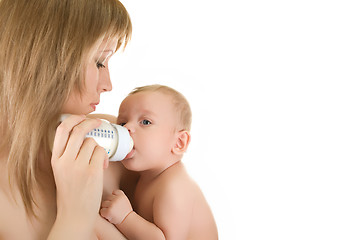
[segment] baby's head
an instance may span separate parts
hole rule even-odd
[[[149,85],[135,88],[132,92],[129,93],[129,96],[137,93],[144,92],[157,92],[162,93],[169,96],[171,99],[175,110],[178,115],[179,125],[180,130],[183,130],[190,131],[191,127],[192,119],[192,114],[190,106],[188,102],[184,96],[181,93],[174,89],[170,87],[163,85],[156,84],[152,85]]]
[[[121,104],[117,121],[118,124],[124,126],[129,130],[134,142],[134,156],[130,156],[130,159],[123,160],[124,165],[131,170],[141,171],[161,166],[169,161],[179,161],[186,150],[190,141],[190,132],[192,116],[191,110],[188,102],[182,94],[170,87],[156,84],[136,88],[125,98]]]

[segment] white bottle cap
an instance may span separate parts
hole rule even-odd
[[[119,161],[123,160],[132,149],[134,144],[133,141],[133,140],[130,135],[128,129],[125,128],[125,127],[115,124],[111,124],[117,131],[118,135],[118,139],[117,148],[115,151],[114,155],[108,160],[113,161]]]

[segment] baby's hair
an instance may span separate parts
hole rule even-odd
[[[190,106],[187,100],[184,96],[183,94],[172,88],[164,85],[156,84],[152,84],[154,85],[149,85],[138,87],[137,87],[129,93],[129,96],[138,93],[148,91],[156,92],[160,92],[168,95],[172,97],[174,106],[175,106],[176,110],[179,114],[179,118],[182,129],[179,130],[183,130],[190,131],[191,127],[192,118],[192,114]]]

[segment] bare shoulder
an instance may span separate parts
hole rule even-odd
[[[189,176],[182,162],[179,162],[169,168],[159,176],[155,183],[155,202],[160,206],[168,206],[168,208],[189,209],[193,206],[199,197],[200,199],[202,194],[200,189],[193,179]]]
[[[7,169],[6,165],[2,159],[0,159],[0,209],[6,208],[5,203],[6,202],[8,202],[11,194],[9,185]],[[0,220],[2,215],[3,216],[4,215],[0,214]],[[1,209],[0,212],[3,212]],[[1,227],[1,223],[0,225]]]
[[[14,199],[11,199],[11,192],[8,180],[8,176],[4,162],[0,162],[0,213],[1,211],[0,218],[0,239],[5,236],[8,236],[8,232],[11,231],[11,223],[13,223],[13,219],[15,215],[16,217],[17,212],[13,212],[14,208],[14,204],[11,202],[14,202]]]
[[[163,172],[159,177],[156,184],[159,185],[159,190],[164,194],[167,192],[174,194],[175,193],[179,194],[188,193],[192,193],[197,191],[200,190],[198,186],[195,182],[189,175],[186,170],[184,165],[182,162],[178,162]]]
[[[188,175],[182,163],[177,163],[161,174],[156,183],[156,194],[154,199],[153,208],[155,223],[158,226],[163,230],[166,237],[176,239],[217,239],[217,234],[216,225],[211,211],[201,190],[194,180]]]
[[[0,163],[0,212],[3,214],[0,214],[0,239],[2,239],[4,233],[4,229],[2,228],[6,225],[4,224],[6,220],[5,218],[6,214],[3,213],[6,212],[6,206],[5,202],[6,198],[6,191],[4,181],[4,169],[1,162]]]
[[[14,221],[18,212],[19,211],[15,210],[13,204],[11,204],[10,193],[8,187],[4,186],[6,187],[4,189],[3,183],[0,183],[0,213],[1,211],[0,218],[0,239],[7,239],[9,236],[14,235],[10,233],[15,229],[13,229],[12,224],[14,224]],[[20,226],[21,226],[20,221],[17,222]]]

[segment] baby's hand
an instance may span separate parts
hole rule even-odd
[[[112,195],[109,200],[104,200],[101,206],[100,214],[110,222],[113,224],[121,224],[128,214],[130,214],[133,210],[130,202],[124,192],[120,190],[117,190],[113,191]]]

